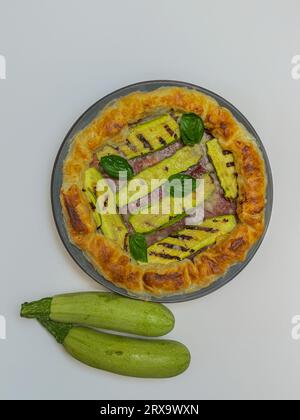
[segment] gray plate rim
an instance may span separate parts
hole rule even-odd
[[[148,300],[156,302],[169,303],[174,303],[188,301],[204,297],[216,291],[231,281],[250,263],[263,241],[268,229],[270,223],[273,205],[273,178],[270,163],[264,146],[259,136],[253,126],[243,114],[233,105],[228,101],[214,92],[195,84],[180,81],[170,80],[151,80],[131,84],[116,90],[101,98],[92,105],[76,120],[67,133],[59,149],[54,162],[51,178],[51,203],[54,220],[58,233],[68,253],[80,268],[90,277],[98,283],[110,290],[124,296],[136,299]],[[146,295],[135,294],[115,285],[103,277],[92,265],[85,256],[82,251],[70,242],[68,236],[63,218],[59,195],[62,177],[62,165],[70,146],[71,141],[75,134],[82,129],[94,119],[103,108],[112,101],[135,91],[140,90],[150,91],[164,86],[173,86],[184,87],[197,90],[214,98],[220,104],[230,110],[238,121],[242,123],[255,139],[262,153],[265,163],[268,181],[267,192],[267,202],[265,212],[265,228],[262,237],[254,245],[250,250],[245,261],[234,265],[222,276],[208,287],[184,293],[160,296]]]

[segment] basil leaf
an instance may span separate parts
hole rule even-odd
[[[204,124],[202,118],[197,115],[193,113],[187,113],[182,115],[179,125],[180,125],[180,130],[181,138],[184,144],[188,145],[192,145],[200,142],[203,136],[204,132]]]
[[[173,198],[174,196],[179,197],[183,197],[187,195],[196,190],[197,186],[197,182],[195,178],[189,175],[185,174],[177,174],[170,176],[168,180],[170,184],[173,180],[179,180],[181,183],[181,188],[176,188],[175,186],[171,186],[170,189],[170,194]],[[189,180],[189,182],[185,183],[185,180]]]
[[[147,245],[146,240],[144,235],[139,233],[135,233],[130,235],[129,236],[129,249],[132,256],[135,260],[143,262],[148,262]]]
[[[128,164],[127,160],[120,156],[116,155],[108,155],[110,156],[105,156],[101,158],[100,163],[101,166],[106,173],[113,178],[118,178],[120,172],[126,172],[127,174],[127,179],[131,179],[132,178],[134,174],[133,169],[129,163]]]

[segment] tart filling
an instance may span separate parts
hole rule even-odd
[[[185,219],[190,211],[196,208],[195,191],[190,190],[185,196],[185,200],[160,190],[168,180],[182,181],[181,186],[185,186],[185,181],[203,180],[204,190],[200,201],[204,207],[214,200],[232,200],[229,205],[234,206],[237,195],[237,183],[232,153],[222,149],[218,140],[202,133],[196,143],[185,146],[181,140],[180,122],[187,114],[177,114],[177,121],[169,113],[138,124],[130,129],[127,139],[114,149],[107,146],[96,152],[98,162],[93,158],[93,165],[84,172],[84,191],[91,207],[97,228],[106,237],[115,241],[124,249],[128,248],[126,241],[127,235],[145,234],[144,244],[146,256],[140,261],[133,247],[129,248],[129,253],[136,262],[165,264],[194,256],[204,248],[214,244],[219,237],[233,230],[236,225],[235,215],[225,214],[218,214],[216,205],[210,216],[196,225],[187,225],[183,230],[181,221]],[[106,214],[96,205],[98,197],[102,194],[97,189],[97,183],[105,178],[112,180],[124,172],[131,179],[122,187],[120,179],[116,188],[115,200],[118,207],[115,214]],[[131,158],[139,158],[156,150],[155,162],[139,171],[135,170],[136,175],[132,176]],[[167,235],[169,226],[178,231],[147,247],[147,234],[160,230]],[[121,208],[140,201],[136,212],[127,216],[118,214]],[[155,186],[157,194],[149,205],[141,205],[141,198],[150,198]],[[178,144],[166,157],[164,149],[175,140]],[[195,176],[195,171],[201,164],[201,173]],[[138,248],[142,247],[142,239],[138,241]],[[213,168],[208,162],[208,157],[213,162]],[[190,119],[194,114],[188,114]],[[186,123],[185,130],[189,129]]]
[[[233,264],[245,258],[247,252],[263,231],[266,181],[263,161],[254,141],[246,131],[231,115],[210,98],[197,92],[181,88],[167,88],[147,93],[137,93],[121,99],[110,108],[105,109],[93,123],[76,136],[64,168],[64,181],[61,198],[64,213],[71,240],[85,252],[96,268],[114,283],[131,290],[158,294],[173,293],[198,287],[205,287],[225,272]]]

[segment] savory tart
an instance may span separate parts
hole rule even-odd
[[[233,116],[230,111],[222,107],[211,97],[192,89],[177,87],[166,87],[148,92],[136,92],[121,98],[107,106],[89,125],[74,137],[63,168],[63,181],[60,197],[65,221],[70,240],[81,249],[97,270],[108,280],[118,286],[135,293],[160,295],[187,292],[206,287],[223,275],[233,265],[244,260],[249,250],[263,234],[267,179],[263,157],[253,137]],[[181,185],[190,185],[190,203],[194,203],[196,187],[200,182],[203,186],[201,200],[204,217],[197,223],[190,223],[190,207],[183,206],[180,211],[175,211],[178,195],[175,190],[164,188],[174,180]],[[116,212],[107,211],[108,200],[114,201]],[[170,205],[168,212],[162,210],[167,199]]]

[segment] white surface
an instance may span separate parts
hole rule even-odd
[[[0,124],[2,196],[1,203],[1,274],[0,313],[7,319],[7,341],[0,340],[0,398],[111,399],[300,398],[300,342],[291,339],[291,318],[300,313],[299,244],[299,163],[300,147],[299,130],[300,82],[291,78],[291,58],[300,52],[299,0],[253,0],[246,3],[238,0],[217,1],[187,0],[120,1],[38,0],[0,0],[0,53],[7,59],[7,80],[0,80]],[[275,187],[275,203],[270,230],[256,257],[235,281],[205,299],[171,306],[178,324],[170,336],[187,344],[192,354],[191,368],[184,374],[171,380],[144,380],[121,377],[87,368],[66,355],[61,347],[35,322],[18,318],[19,306],[24,300],[31,300],[60,292],[96,289],[96,285],[73,262],[64,249],[56,232],[52,218],[49,196],[50,175],[56,153],[66,132],[77,117],[96,100],[115,89],[137,81],[164,78],[192,82],[217,92],[237,106],[250,120],[262,138],[272,165]]]

